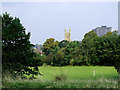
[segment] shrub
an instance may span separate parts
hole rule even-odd
[[[55,81],[66,81],[67,79],[67,75],[63,74],[60,74],[55,77]]]
[[[48,66],[46,63],[43,63],[42,67],[43,65],[43,67]]]

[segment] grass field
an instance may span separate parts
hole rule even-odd
[[[95,66],[68,66],[64,67],[41,67],[40,66],[39,71],[44,75],[39,78],[42,78],[44,80],[53,80],[56,78],[54,77],[60,74],[64,74],[66,75],[68,80],[85,80],[94,79],[98,79],[102,77],[108,79],[113,79],[118,77],[116,76],[118,76],[116,71],[114,67],[107,67],[103,66],[105,67]],[[93,72],[95,71],[95,76],[93,76]]]
[[[43,67],[39,67],[40,73],[44,74],[42,75],[44,76],[38,76],[37,79],[33,80],[25,80],[19,79],[13,80],[9,79],[6,81],[4,81],[3,89],[4,88],[117,88],[118,86],[118,81],[117,79],[118,75],[114,67],[91,66],[72,66],[58,67],[44,66],[46,67],[41,66]],[[61,75],[61,76],[65,76],[68,78],[64,81],[56,81],[55,78]],[[95,70],[95,76],[93,76],[93,70]]]

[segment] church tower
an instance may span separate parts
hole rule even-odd
[[[66,27],[65,29],[65,40],[69,41],[70,43],[71,39],[71,30],[70,28],[68,33],[66,30]]]

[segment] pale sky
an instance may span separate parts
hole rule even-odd
[[[118,3],[116,2],[3,2],[2,5],[2,12],[8,12],[11,16],[20,18],[21,22],[26,29],[27,32],[31,32],[31,37],[30,39],[31,43],[36,44],[42,44],[49,38],[54,38],[54,39],[59,41],[64,40],[64,29],[66,28],[68,32],[70,27],[71,29],[71,39],[72,41],[76,40],[81,41],[86,33],[93,29],[97,28],[95,27],[105,26],[105,25],[113,28],[113,30],[116,29],[118,29]]]

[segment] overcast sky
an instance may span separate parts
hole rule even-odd
[[[64,29],[66,28],[68,32],[70,27],[71,29],[71,39],[72,41],[76,40],[81,41],[86,33],[93,29],[97,28],[95,27],[105,26],[105,25],[113,28],[113,30],[116,29],[118,29],[118,6],[117,2],[100,2],[102,3],[96,2],[90,2],[92,3],[84,2],[86,3],[80,2],[74,2],[76,3],[70,2],[15,2],[6,2],[2,3],[2,12],[8,12],[11,16],[20,18],[21,22],[24,26],[25,27],[27,32],[31,32],[31,37],[30,39],[31,43],[36,44],[42,44],[49,38],[54,38],[54,39],[59,41],[64,40]]]

